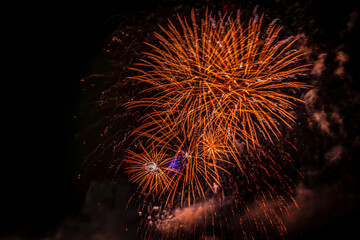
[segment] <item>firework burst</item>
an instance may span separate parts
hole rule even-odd
[[[134,152],[128,149],[128,157],[123,161],[132,167],[127,168],[126,172],[132,175],[130,180],[137,183],[142,192],[146,192],[149,194],[154,192],[157,194],[163,192],[163,190],[168,188],[171,182],[171,178],[169,176],[169,171],[172,172],[176,170],[168,167],[168,163],[171,159],[162,149],[158,150],[154,148],[145,148],[140,142],[139,144],[140,148],[143,152],[139,154]]]
[[[305,74],[309,66],[301,61],[306,52],[295,48],[298,37],[278,38],[282,27],[276,25],[274,20],[267,28],[262,27],[263,16],[254,15],[247,21],[241,21],[239,11],[236,16],[226,15],[216,17],[206,10],[204,20],[196,21],[196,11],[192,10],[190,20],[177,16],[178,24],[169,21],[167,28],[160,27],[163,34],[155,33],[157,44],[147,44],[151,49],[133,70],[139,74],[129,78],[148,86],[141,94],[144,98],[126,103],[129,108],[143,109],[145,115],[139,120],[142,124],[133,131],[134,142],[143,142],[140,146],[143,153],[139,154],[129,150],[130,157],[125,161],[128,165],[127,172],[131,174],[131,180],[139,185],[142,191],[148,194],[153,193],[165,196],[165,205],[178,199],[181,204],[187,203],[189,207],[200,198],[205,199],[208,191],[216,192],[224,183],[232,185],[236,180],[228,181],[227,176],[231,179],[242,178],[254,196],[253,201],[265,206],[255,195],[265,199],[269,197],[285,206],[284,201],[278,192],[279,188],[272,186],[272,182],[277,181],[279,186],[291,197],[293,193],[290,179],[282,175],[282,160],[275,160],[272,154],[262,148],[264,142],[273,144],[282,138],[281,129],[295,120],[292,109],[301,100],[294,96],[295,90],[310,87],[294,79],[299,75]],[[285,228],[280,218],[274,213],[278,223],[280,229]],[[264,211],[267,218],[272,210]],[[235,165],[237,170],[233,171]]]
[[[155,97],[139,100],[128,104],[133,107],[145,106],[157,109],[146,117],[147,124],[138,129],[138,133],[166,124],[179,127],[190,136],[201,135],[211,125],[221,126],[223,132],[227,132],[231,139],[239,138],[253,147],[259,142],[259,135],[270,141],[282,134],[277,126],[281,123],[289,126],[289,121],[294,121],[294,117],[289,111],[298,99],[286,93],[290,89],[307,88],[304,83],[292,81],[296,74],[300,74],[308,70],[307,65],[298,64],[302,59],[304,52],[293,47],[299,37],[291,37],[278,41],[278,36],[281,29],[273,23],[266,29],[262,30],[262,18],[253,17],[247,24],[240,21],[240,13],[233,19],[226,15],[218,18],[207,13],[199,25],[195,19],[195,12],[192,10],[190,26],[186,19],[178,18],[181,28],[180,32],[170,20],[167,29],[161,28],[165,36],[155,33],[159,47],[147,44],[153,49],[153,53],[146,53],[147,57],[137,65],[142,67],[133,69],[141,74],[132,78],[152,85],[145,91],[156,91]],[[161,118],[162,124],[158,124]]]

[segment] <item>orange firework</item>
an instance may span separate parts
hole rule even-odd
[[[195,21],[195,11],[191,12],[191,26],[186,19],[177,18],[181,26],[180,32],[170,20],[168,29],[162,28],[164,35],[154,34],[159,42],[159,47],[149,44],[153,49],[153,53],[147,53],[147,58],[142,60],[137,69],[133,69],[141,74],[131,78],[152,85],[145,91],[157,91],[157,96],[128,103],[132,107],[146,106],[157,109],[146,117],[146,125],[139,129],[140,135],[155,126],[159,126],[158,121],[162,118],[163,124],[174,126],[179,126],[190,136],[201,135],[206,129],[209,124],[219,126],[233,139],[237,138],[245,141],[248,146],[255,147],[259,140],[259,135],[272,142],[273,136],[277,138],[281,133],[278,127],[280,123],[290,126],[288,121],[294,121],[294,116],[288,111],[298,99],[286,93],[288,89],[307,88],[306,84],[292,80],[296,75],[308,70],[308,65],[300,64],[304,52],[293,47],[299,37],[292,37],[282,40],[277,39],[281,28],[271,24],[267,29],[263,30],[261,25],[263,16],[258,19],[254,17],[246,24],[240,21],[239,13],[234,20],[229,16],[224,16],[217,19],[207,12],[200,25]]]
[[[182,148],[179,148],[179,153],[175,156],[176,158],[180,156],[183,165],[182,176],[176,179],[171,191],[172,199],[177,191],[181,191],[181,196],[180,203],[187,202],[189,205],[195,202],[197,197],[206,198],[204,189],[207,187],[214,191],[214,186],[221,186],[220,179],[221,172],[228,174],[228,172],[224,167],[224,165],[232,165],[232,163],[228,161],[229,147],[226,143],[227,139],[223,136],[215,131],[211,131],[199,136],[194,136],[195,141],[185,141],[189,144],[183,144]],[[183,146],[187,146],[185,152],[180,150],[185,148]]]
[[[198,197],[205,198],[206,187],[213,190],[214,183],[217,186],[221,186],[220,181],[220,172],[227,172],[224,167],[225,164],[233,165],[228,160],[228,145],[225,144],[226,138],[215,131],[205,133],[204,135],[194,137],[189,139],[183,136],[179,131],[174,133],[168,129],[164,128],[160,138],[154,135],[159,135],[157,131],[149,140],[150,134],[142,136],[146,143],[148,143],[147,148],[141,147],[146,154],[137,154],[131,151],[128,151],[132,156],[124,161],[129,164],[128,173],[132,174],[131,180],[139,185],[143,185],[142,191],[146,193],[150,193],[157,189],[162,188],[160,193],[155,191],[161,195],[166,192],[166,203],[173,202],[176,195],[180,193],[180,200],[181,205],[194,203]],[[163,173],[158,175],[148,171],[145,165],[150,163],[154,166],[160,166],[153,169]],[[167,152],[172,154],[164,158],[165,154],[158,154],[158,150],[160,146],[163,153]],[[169,183],[167,184],[156,184],[154,177],[161,177],[162,181],[159,183]],[[161,164],[157,162],[155,164],[153,159],[162,159]],[[158,157],[150,157],[148,151]],[[161,136],[168,132],[172,133],[165,136]]]
[[[193,9],[190,22],[178,16],[178,28],[170,20],[167,28],[160,27],[163,34],[154,33],[157,40],[157,45],[147,43],[152,49],[152,53],[145,53],[146,57],[133,69],[139,74],[129,78],[150,85],[142,94],[151,96],[127,103],[130,108],[145,108],[146,114],[141,118],[142,124],[132,132],[136,140],[141,139],[146,141],[143,150],[146,154],[141,155],[131,152],[128,171],[134,174],[132,180],[142,186],[142,190],[151,192],[158,189],[169,192],[167,201],[173,200],[176,192],[181,192],[181,203],[185,197],[189,203],[196,200],[196,196],[204,197],[204,183],[212,189],[213,184],[220,185],[220,172],[227,172],[224,166],[234,161],[246,178],[251,176],[240,157],[239,145],[244,144],[249,152],[256,152],[263,140],[272,142],[281,136],[280,125],[291,126],[288,124],[296,118],[289,111],[301,100],[289,94],[295,89],[308,88],[306,84],[294,80],[296,76],[307,71],[309,66],[302,63],[302,58],[307,53],[294,47],[299,37],[279,38],[279,34],[282,28],[273,22],[266,28],[262,27],[263,15],[259,18],[256,14],[246,22],[241,21],[239,12],[235,17],[226,14],[217,18],[206,10],[205,18],[198,22]],[[153,158],[148,157],[147,151],[153,152],[160,147],[163,152],[161,156],[170,155],[167,160],[153,163]],[[147,169],[143,164],[150,164]]]
[[[157,193],[161,193],[168,188],[171,182],[171,178],[169,176],[169,169],[166,164],[172,159],[161,149],[159,150],[150,147],[146,148],[140,143],[138,143],[143,153],[138,154],[128,149],[128,157],[123,161],[131,166],[127,168],[127,173],[131,174],[130,180],[138,184],[139,188],[144,192],[149,194],[153,192]]]

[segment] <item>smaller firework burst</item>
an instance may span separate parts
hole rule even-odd
[[[161,193],[170,186],[172,180],[168,175],[176,171],[176,169],[170,168],[169,169],[168,164],[171,160],[171,157],[166,154],[162,149],[158,149],[151,147],[145,148],[140,141],[138,145],[143,152],[139,154],[134,152],[130,150],[127,151],[129,156],[123,161],[130,165],[126,168],[126,172],[131,175],[130,180],[138,185],[142,192],[149,194],[154,193],[156,194]]]

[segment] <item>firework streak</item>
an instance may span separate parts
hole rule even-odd
[[[178,17],[178,24],[174,24],[169,20],[167,28],[160,27],[163,34],[155,33],[157,43],[147,44],[152,50],[132,69],[138,73],[129,78],[149,86],[139,94],[143,98],[126,103],[129,109],[141,109],[144,114],[138,122],[142,123],[132,132],[134,139],[133,150],[128,150],[128,156],[125,160],[130,178],[145,195],[161,200],[163,208],[176,205],[187,210],[199,202],[216,201],[218,207],[210,208],[215,210],[222,204],[232,204],[231,211],[239,226],[251,225],[251,229],[266,233],[264,220],[276,226],[282,235],[286,230],[278,212],[286,212],[288,204],[287,199],[293,199],[294,182],[284,173],[284,169],[292,168],[293,164],[291,157],[276,143],[284,140],[281,129],[296,121],[291,109],[301,100],[294,96],[295,90],[310,87],[302,82],[293,81],[297,76],[306,74],[310,66],[302,63],[305,52],[294,48],[299,37],[290,37],[279,40],[279,34],[282,28],[273,22],[266,28],[262,27],[263,16],[254,15],[247,21],[240,20],[240,14],[216,16],[206,11],[204,20],[197,21],[194,9],[189,19]],[[261,210],[263,217],[259,217],[259,210],[255,215],[244,201],[249,201]],[[213,224],[220,219],[224,219],[225,212],[222,217],[212,218]],[[245,238],[249,237],[245,230],[241,230]],[[231,196],[231,200],[227,200],[222,195]],[[279,160],[276,153],[283,155]]]

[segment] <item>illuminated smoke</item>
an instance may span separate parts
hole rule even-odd
[[[215,211],[218,205],[215,199],[211,198],[203,202],[194,204],[189,207],[179,208],[175,209],[174,213],[162,220],[159,220],[156,224],[156,228],[161,231],[169,232],[178,230],[180,228],[184,230],[189,231],[193,230],[194,226],[197,224],[203,224],[206,217],[206,215],[212,215]]]
[[[316,76],[319,77],[326,68],[325,63],[325,59],[327,55],[326,53],[323,53],[319,55],[317,61],[315,61],[313,68],[311,71],[311,74]]]
[[[337,54],[336,59],[339,64],[338,68],[336,69],[334,73],[339,76],[343,76],[345,73],[344,64],[348,61],[349,55],[347,54],[343,51],[338,51]]]

